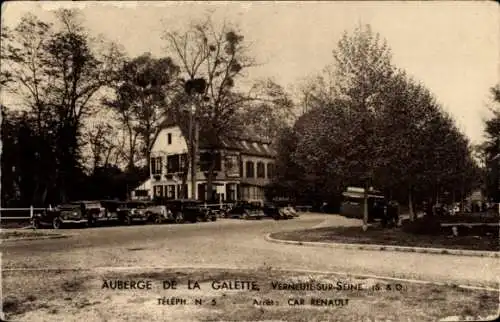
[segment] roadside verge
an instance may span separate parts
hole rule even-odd
[[[0,236],[1,242],[8,242],[23,241],[32,240],[53,239],[66,238],[70,237],[70,235],[58,233],[42,232],[38,231],[22,230],[0,230]]]
[[[370,244],[341,243],[331,242],[313,242],[289,240],[277,239],[272,237],[273,233],[270,233],[265,236],[266,241],[280,244],[284,244],[304,246],[309,246],[346,249],[361,250],[386,251],[412,252],[421,253],[425,253],[447,255],[472,256],[485,257],[490,257],[499,258],[499,252],[489,251],[464,250],[460,249],[436,248],[421,247],[384,245]]]

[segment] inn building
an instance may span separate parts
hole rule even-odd
[[[188,137],[181,127],[173,123],[166,123],[154,142],[151,149],[150,181],[152,196],[170,199],[176,199],[186,197],[182,194],[187,191],[188,197],[200,200],[218,200],[228,202],[239,200],[264,202],[265,198],[265,188],[270,182],[274,174],[276,152],[269,142],[253,139],[231,138],[220,140],[215,146],[200,134],[198,145],[198,162],[196,174],[196,189],[195,196],[191,196],[191,171],[187,171],[187,179],[184,188],[182,177],[186,170],[185,166],[188,155]],[[212,184],[212,199],[207,194],[208,160],[212,160],[212,157],[215,161]]]

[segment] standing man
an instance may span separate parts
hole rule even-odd
[[[394,227],[398,225],[399,221],[399,204],[396,202],[398,201],[391,200],[387,208],[387,214],[389,225],[389,226]]]

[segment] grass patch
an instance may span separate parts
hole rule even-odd
[[[14,220],[0,220],[0,228],[5,229],[14,229],[27,227],[32,225],[30,219],[18,219]]]
[[[500,244],[497,236],[493,235],[482,236],[478,239],[477,236],[469,236],[431,235],[415,234],[407,232],[400,228],[385,229],[380,227],[374,226],[370,227],[366,232],[363,232],[361,227],[351,227],[327,227],[304,230],[282,232],[271,234],[271,237],[275,239],[299,241],[300,242],[326,242],[356,244],[373,244],[391,246],[422,247],[490,251],[500,251]]]
[[[10,231],[2,230],[4,231],[0,231],[0,238],[4,240],[8,239],[19,238],[28,238],[52,236],[58,236],[62,235],[60,234],[45,232],[30,230],[18,230]]]
[[[52,320],[96,320],[96,311],[100,314],[98,320],[131,320],[168,321],[246,320],[315,321],[345,321],[402,320],[435,321],[448,316],[481,317],[495,314],[498,307],[498,292],[464,289],[452,286],[428,285],[341,276],[332,274],[307,274],[263,268],[249,270],[156,270],[132,273],[122,271],[91,274],[87,271],[4,272],[4,311],[9,319],[27,321]],[[154,287],[150,290],[113,290],[100,288],[103,280],[151,280]],[[213,290],[212,281],[236,281],[255,281],[260,291],[234,290]],[[312,290],[281,290],[275,286],[277,282],[286,284],[299,283],[315,286]],[[186,299],[186,305],[158,305],[158,297]],[[176,280],[177,290],[164,290],[161,282],[165,280]],[[362,289],[336,290],[337,283],[353,285],[362,284]],[[196,280],[200,284],[201,290],[187,290],[188,280]],[[194,305],[195,299],[202,299],[202,305]],[[326,302],[310,302],[314,299],[322,299]]]

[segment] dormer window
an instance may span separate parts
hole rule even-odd
[[[262,162],[258,162],[257,165],[257,178],[265,178],[265,164]]]
[[[167,143],[168,145],[172,144],[172,135],[173,134],[169,133],[167,135]]]
[[[251,161],[247,161],[246,164],[246,177],[249,178],[254,178],[254,163]]]
[[[254,149],[258,151],[259,152],[261,152],[261,150],[257,142],[253,142],[252,147],[253,145]]]

